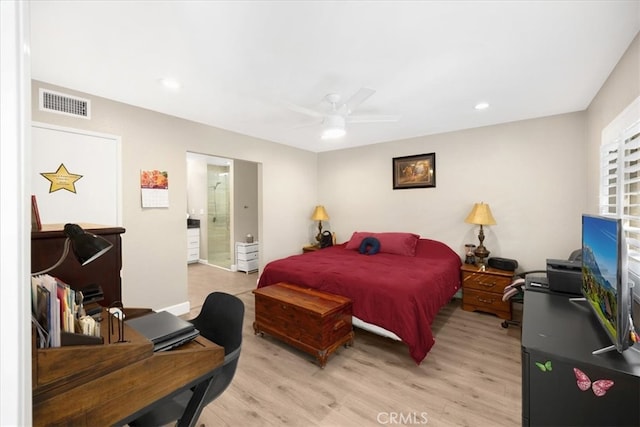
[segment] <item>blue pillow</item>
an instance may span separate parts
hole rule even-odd
[[[367,237],[362,240],[359,249],[359,254],[373,255],[379,252],[380,248],[380,243],[378,239],[374,237]]]

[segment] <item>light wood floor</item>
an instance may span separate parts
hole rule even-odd
[[[257,274],[234,273],[202,264],[191,264],[189,268],[189,295],[195,316],[208,292],[223,291],[237,295],[245,302],[246,311],[242,352],[235,378],[224,394],[204,409],[199,423],[208,426],[366,426],[393,425],[466,426],[521,426],[520,331],[518,327],[501,328],[499,319],[491,315],[463,311],[458,300],[454,300],[439,313],[433,325],[436,344],[419,367],[410,357],[404,344],[356,329],[354,346],[340,349],[330,357],[324,370],[315,364],[314,358],[267,336],[255,336],[252,327],[254,316],[254,300],[251,291],[256,286]]]

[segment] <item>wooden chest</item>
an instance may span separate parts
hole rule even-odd
[[[513,278],[513,272],[496,269],[487,267],[484,271],[480,270],[477,266],[465,264],[461,267],[462,272],[463,294],[463,300],[462,309],[469,311],[480,311],[492,313],[503,319],[512,320],[512,311],[510,301],[502,301],[505,287],[511,283]]]
[[[328,356],[342,345],[352,345],[354,336],[351,319],[352,313],[351,301],[347,298],[304,287],[286,283],[280,283],[254,290],[255,298],[255,321],[253,325],[255,333],[267,333],[299,349],[315,356],[321,367],[325,366]]]

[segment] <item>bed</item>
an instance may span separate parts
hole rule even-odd
[[[312,252],[272,261],[266,265],[258,281],[258,288],[281,282],[286,282],[317,289],[350,298],[353,304],[354,325],[361,321],[390,332],[408,345],[410,355],[417,364],[421,363],[435,342],[431,329],[432,322],[441,307],[448,303],[460,287],[460,271],[461,261],[458,255],[444,243],[428,239],[423,239],[413,233],[379,233],[355,232],[348,242]],[[371,243],[371,237],[379,244],[379,252],[372,254],[374,247],[363,243]]]

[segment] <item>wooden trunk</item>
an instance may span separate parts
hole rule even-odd
[[[316,357],[321,367],[325,366],[329,355],[342,345],[352,345],[354,336],[351,319],[352,313],[351,301],[347,298],[287,283],[280,283],[254,290],[256,319],[253,325],[255,333],[267,333],[282,340],[291,345]]]

